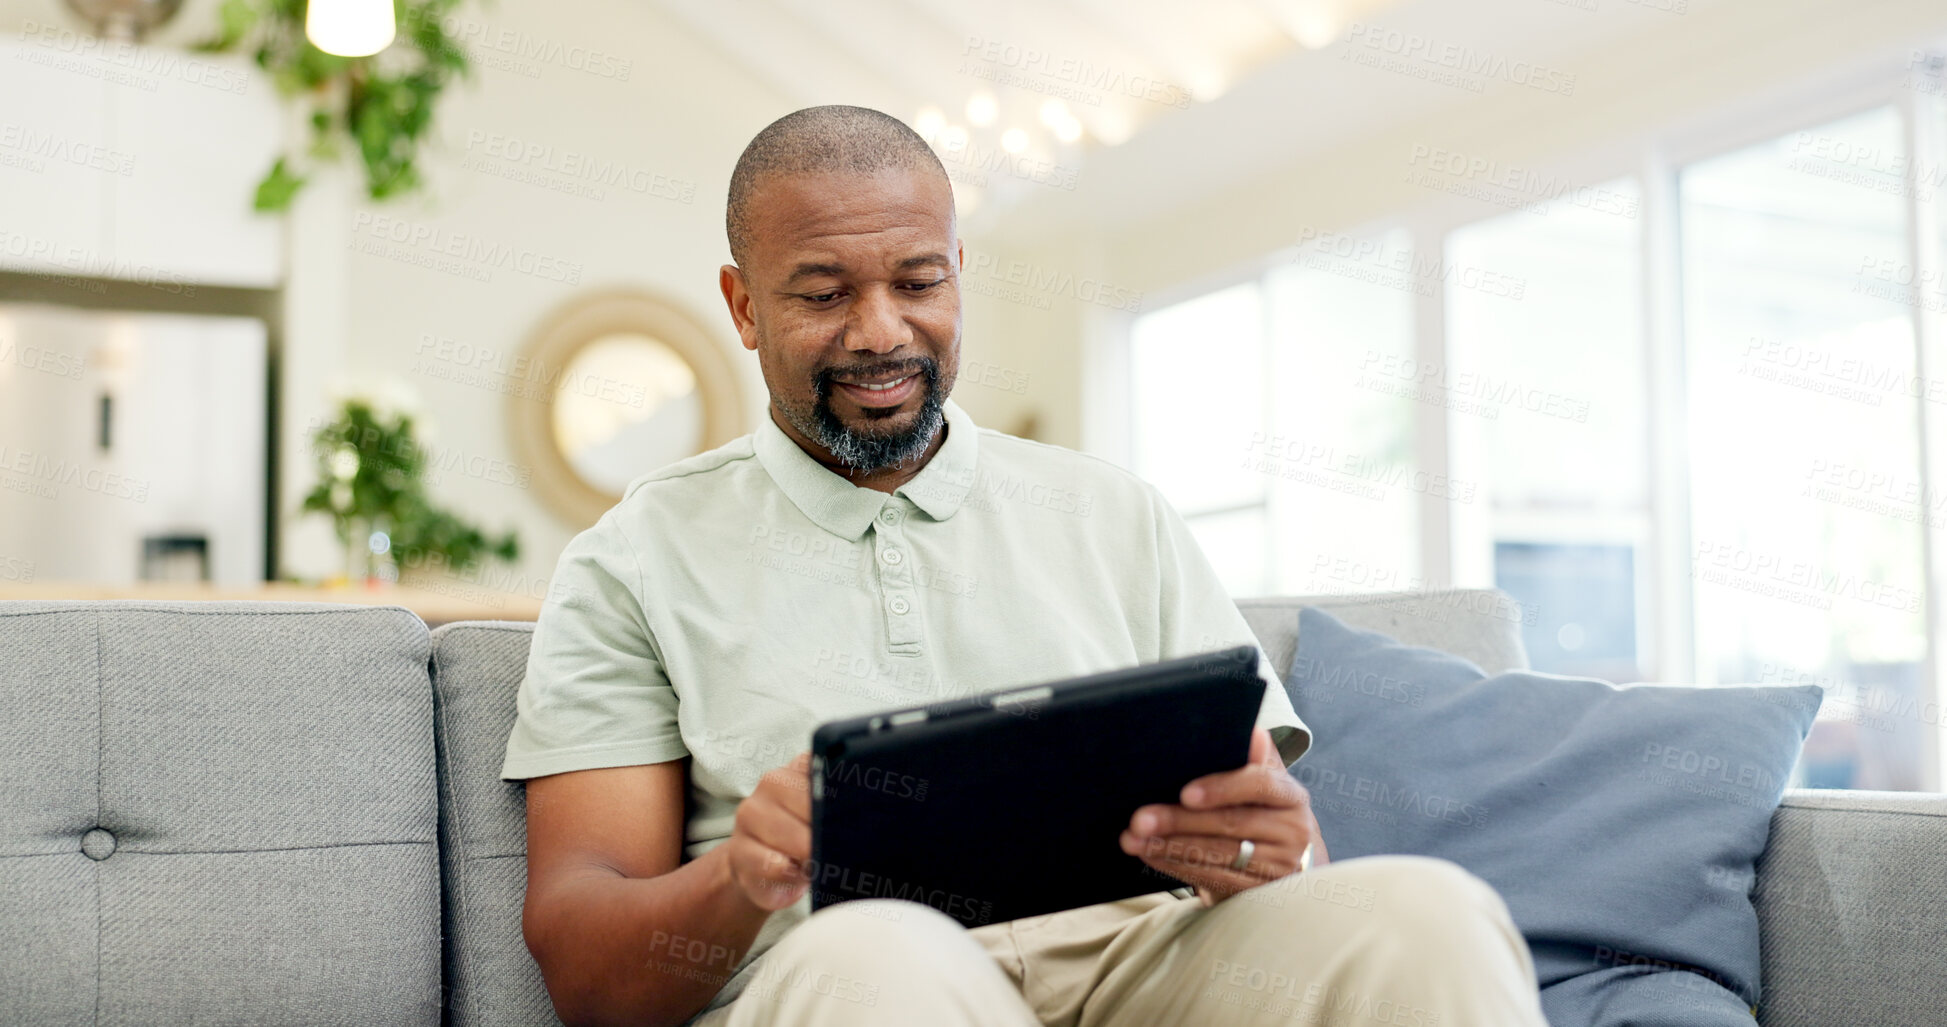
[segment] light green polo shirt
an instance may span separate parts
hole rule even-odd
[[[693,859],[730,836],[736,807],[766,772],[808,749],[812,730],[825,721],[1075,676],[1257,641],[1181,521],[1153,487],[1105,460],[979,428],[956,404],[946,403],[946,440],[919,474],[891,494],[855,486],[817,463],[767,418],[756,433],[636,479],[618,504],[564,549],[536,628],[501,777],[518,780],[570,771],[691,759],[686,855]],[[1267,686],[1260,716],[1289,764],[1310,740],[1265,658],[1258,665]],[[771,918],[753,951],[760,951],[809,911],[804,902]]]

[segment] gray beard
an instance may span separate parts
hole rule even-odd
[[[944,424],[943,407],[936,393],[929,391],[912,426],[887,434],[861,432],[848,427],[839,420],[826,402],[819,402],[814,430],[808,434],[831,453],[838,462],[858,472],[867,473],[899,467],[914,462],[924,454]]]
[[[830,452],[836,461],[855,472],[868,473],[900,467],[914,462],[923,456],[944,425],[943,398],[938,387],[938,367],[932,360],[924,360],[918,370],[924,381],[926,391],[914,422],[908,428],[877,432],[856,429],[845,424],[830,407],[830,395],[834,386],[827,373],[822,373],[816,383],[817,400],[809,413],[780,403],[780,410],[798,431]]]

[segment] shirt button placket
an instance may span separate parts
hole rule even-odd
[[[902,655],[917,655],[922,640],[919,605],[910,551],[903,532],[905,514],[896,506],[897,500],[889,500],[877,518],[874,530],[874,554],[884,600],[889,652]]]

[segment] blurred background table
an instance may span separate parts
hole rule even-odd
[[[46,582],[0,582],[0,600],[104,600],[108,599],[330,603],[402,607],[411,610],[431,626],[461,620],[498,620],[533,621],[539,616],[541,599],[455,583],[451,587],[425,588],[412,586],[312,585],[270,582],[249,586],[223,586],[184,582],[158,582],[112,585],[50,581]]]

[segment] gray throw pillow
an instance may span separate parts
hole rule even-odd
[[[1348,627],[1323,611],[1305,608],[1286,685],[1293,706],[1315,734],[1314,747],[1290,771],[1308,788],[1332,859],[1394,852],[1450,859],[1498,889],[1534,953],[1545,1013],[1553,1027],[1751,1024],[1759,990],[1759,925],[1749,895],[1772,815],[1823,695],[1819,688],[1628,686],[1521,671],[1491,677],[1464,659]]]

